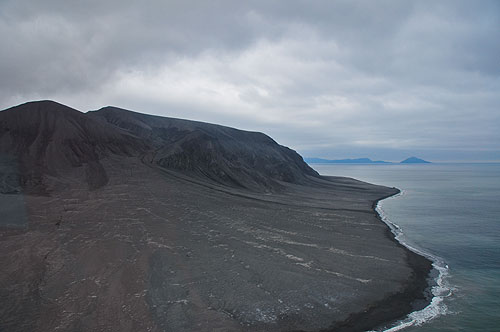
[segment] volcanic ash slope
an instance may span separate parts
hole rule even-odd
[[[83,113],[51,101],[28,103],[0,112],[0,207],[3,211],[0,232],[0,331],[210,331],[361,330],[400,316],[410,310],[411,299],[422,292],[429,262],[410,253],[391,239],[388,229],[373,212],[373,202],[397,191],[349,179],[320,177],[295,151],[279,145],[266,135],[198,122],[152,116],[109,107],[93,112]]]

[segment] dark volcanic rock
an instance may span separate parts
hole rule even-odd
[[[151,165],[183,172],[191,176],[209,180],[228,186],[245,188],[260,191],[273,191],[281,188],[280,182],[297,183],[307,183],[309,177],[319,177],[318,173],[308,166],[296,152],[278,144],[268,136],[261,133],[245,131],[206,123],[147,115],[110,107],[86,114],[52,101],[41,101],[26,103],[0,112],[0,153],[18,160],[19,172],[2,181],[6,190],[15,186],[11,182],[18,177],[21,186],[32,193],[45,193],[49,190],[48,176],[58,178],[69,171],[77,172],[76,178],[86,182],[90,188],[99,188],[107,182],[107,176],[99,161],[103,157],[109,155],[141,156],[143,161]]]
[[[280,145],[262,133],[251,132],[205,123],[147,115],[110,107],[85,114],[52,101],[29,102],[0,112],[0,153],[13,157],[19,161],[19,174],[14,174],[2,182],[7,189],[15,186],[11,182],[18,177],[22,187],[33,193],[46,193],[48,189],[47,176],[57,177],[76,168],[83,168],[76,177],[86,182],[90,188],[97,188],[107,183],[107,175],[100,162],[101,157],[109,155],[141,156],[143,161],[152,165],[184,172],[191,176],[211,180],[224,185],[266,191],[280,188],[280,181],[291,183],[306,183],[309,177],[320,177],[296,152]]]
[[[113,107],[105,107],[98,111],[88,113],[92,116],[101,118],[150,142],[154,149],[149,161],[166,168],[173,169],[208,178],[212,180],[226,185],[256,189],[271,189],[279,186],[278,181],[293,183],[306,183],[309,177],[319,177],[318,173],[308,166],[296,152],[278,144],[268,136],[262,133],[245,131],[213,124],[141,114]]]
[[[266,135],[197,122],[150,116],[112,108],[84,114],[55,102],[26,103],[0,113],[0,331],[173,331],[316,331],[329,328],[338,331],[360,331],[402,316],[412,310],[410,302],[424,293],[430,262],[399,245],[374,210],[376,200],[398,193],[397,189],[378,186],[347,178],[321,177],[306,165],[297,153],[279,145]]]
[[[60,177],[77,168],[83,168],[83,172],[76,177],[86,182],[91,189],[97,188],[107,183],[107,175],[99,161],[104,156],[109,154],[132,155],[144,151],[145,145],[138,139],[129,134],[114,127],[97,121],[76,110],[52,101],[39,101],[26,103],[0,112],[0,154],[16,159],[19,164],[19,176],[20,185],[31,193],[47,193],[47,176],[55,178]]]

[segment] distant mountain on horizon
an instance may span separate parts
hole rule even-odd
[[[431,163],[431,162],[415,157],[410,157],[406,159],[400,162],[400,163],[407,164],[420,164],[425,163],[423,164]]]
[[[375,161],[368,158],[364,158],[346,159],[333,160],[318,158],[304,158],[305,163],[326,163],[331,164],[329,163],[342,164],[391,164],[391,162],[383,161]]]
[[[309,164],[309,163],[316,164],[397,164],[397,162],[379,161],[381,160],[375,161],[369,158],[365,158],[343,159],[333,160],[320,158],[316,158],[304,158],[304,161]],[[400,164],[427,164],[431,162],[412,156],[398,163]]]

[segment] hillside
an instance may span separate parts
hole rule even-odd
[[[279,145],[266,135],[205,123],[147,115],[110,107],[85,114],[55,102],[45,101],[24,104],[0,112],[0,285],[0,331],[196,331],[202,329],[208,331],[363,331],[401,317],[426,303],[424,293],[430,262],[399,245],[373,209],[377,200],[398,193],[397,189],[378,186],[347,178],[318,176],[294,151]]]
[[[268,136],[262,133],[245,131],[213,124],[143,114],[112,107],[106,107],[97,111],[87,113],[92,117],[101,119],[133,134],[145,140],[151,147],[146,159],[153,164],[166,168],[185,172],[191,175],[209,179],[230,186],[249,188],[271,189],[279,186],[278,181],[293,183],[305,183],[308,176],[319,177],[318,173],[308,166],[296,152],[278,144]]]
[[[317,173],[309,167],[295,151],[279,145],[269,137],[261,133],[249,132],[211,124],[142,114],[111,107],[107,107],[95,112],[84,113],[52,101],[28,102],[0,112],[0,149],[2,166],[11,170],[2,173],[1,192],[9,192],[23,190],[30,193],[45,194],[68,181],[76,180],[85,182],[91,190],[101,187],[107,183],[107,172],[100,161],[107,157],[135,157],[152,166],[181,172],[190,176],[228,186],[260,191],[279,190],[280,182],[297,183],[307,182],[308,177],[320,177]]]
[[[140,139],[114,127],[97,121],[74,109],[52,101],[42,101],[23,104],[0,112],[0,153],[5,167],[11,166],[10,178],[18,179],[18,186],[30,193],[46,194],[52,185],[66,175],[72,175],[76,178],[87,183],[90,189],[94,189],[105,185],[107,181],[107,174],[99,161],[108,154],[125,156],[138,155],[144,151],[147,147]]]

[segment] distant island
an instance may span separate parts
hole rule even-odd
[[[381,161],[375,161],[368,158],[345,159],[335,160],[331,160],[319,158],[306,158],[303,160],[307,163],[326,163],[331,164],[329,163],[340,164],[391,164],[391,162]]]
[[[431,162],[415,157],[410,157],[406,159],[400,162],[400,163],[407,164],[426,164],[431,163]]]
[[[364,158],[344,159],[332,160],[320,158],[316,158],[304,158],[304,161],[309,164],[397,164],[392,162],[376,160],[376,161],[369,158]],[[400,162],[400,164],[426,164],[431,162],[415,157],[410,157]]]

